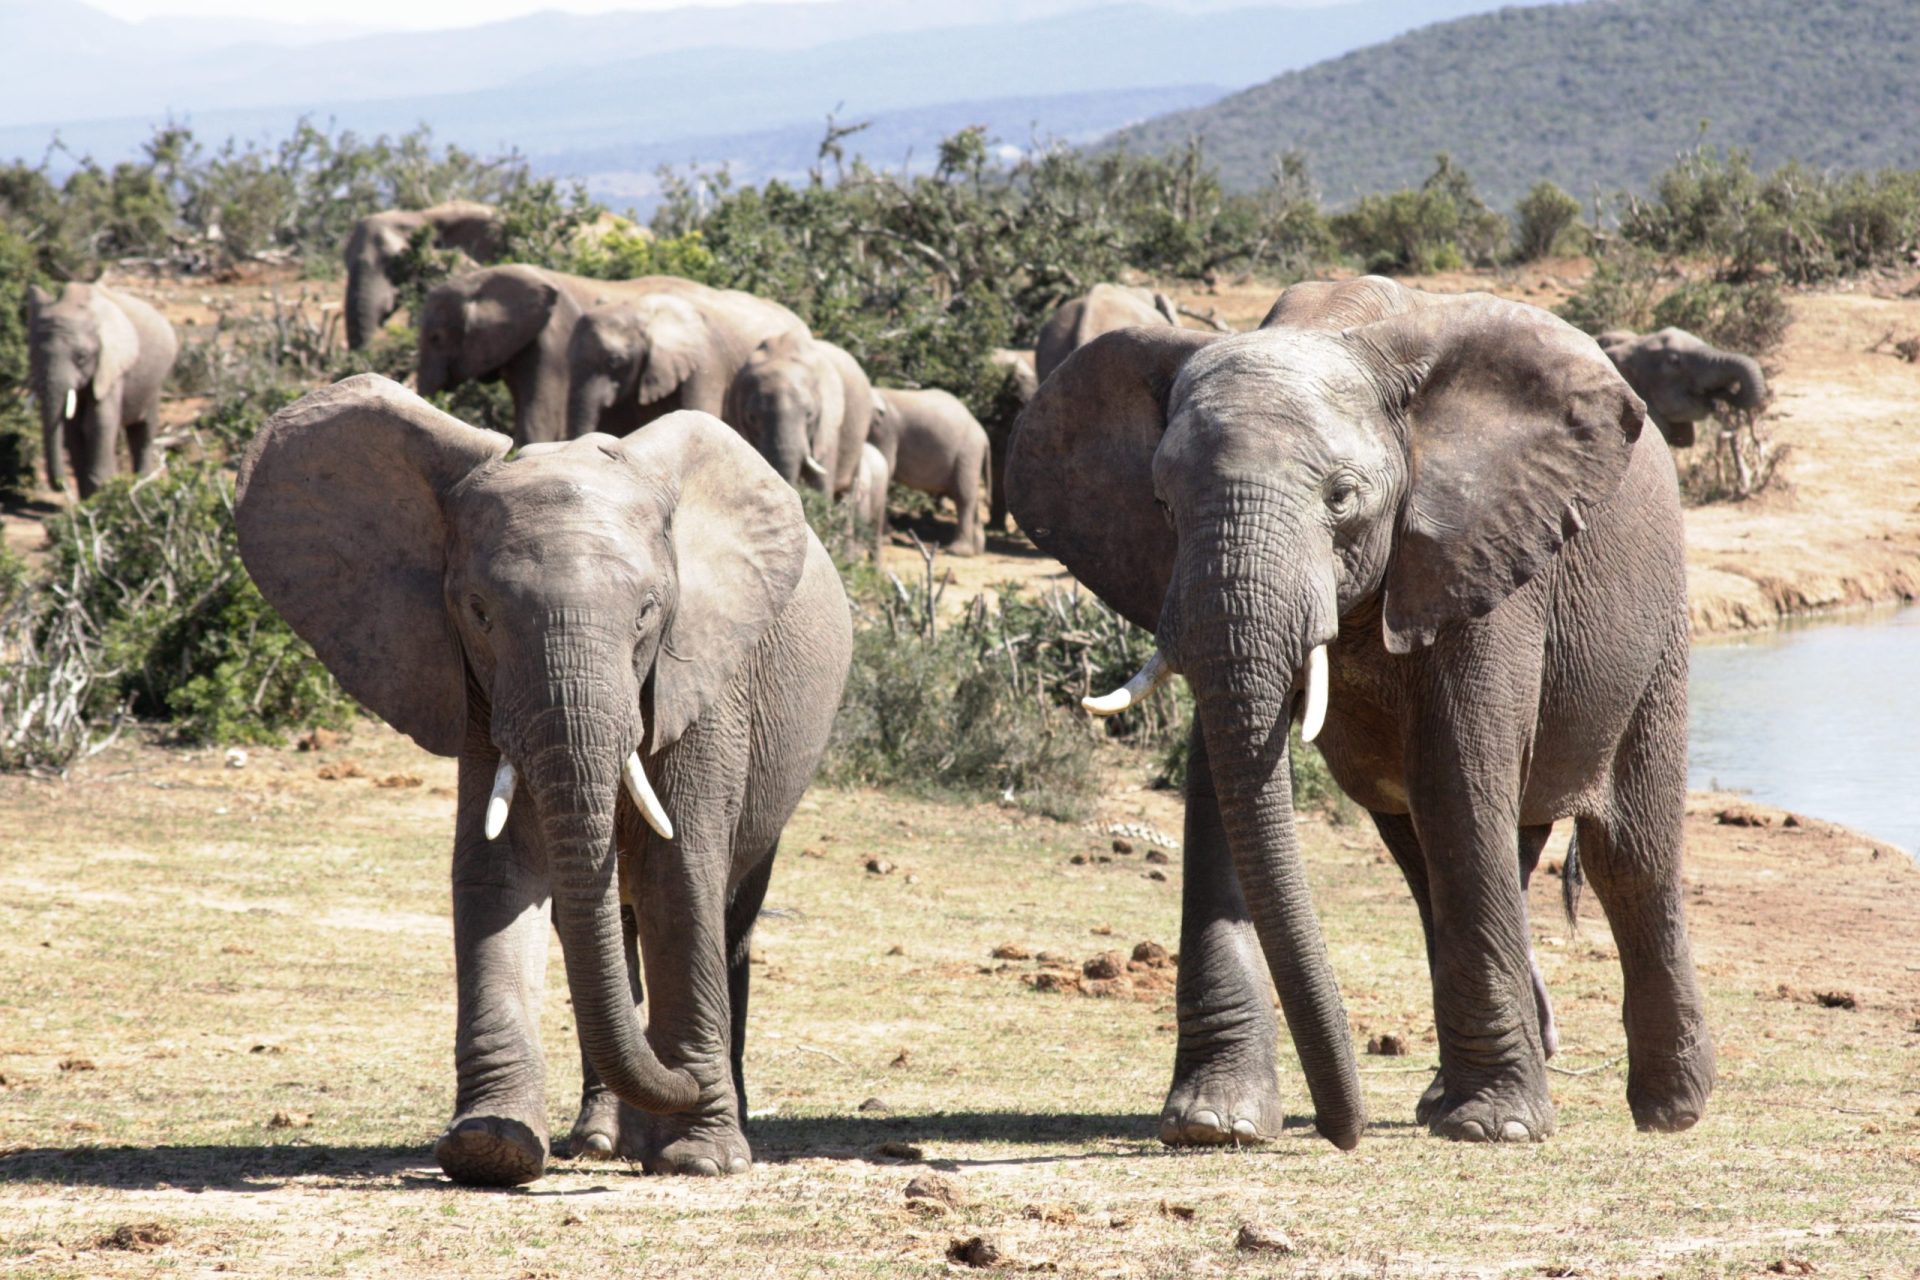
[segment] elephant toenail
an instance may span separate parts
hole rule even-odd
[[[748,1172],[751,1167],[751,1161],[745,1157],[733,1156],[729,1162],[729,1174],[742,1174]]]
[[[1525,1124],[1517,1120],[1510,1119],[1503,1124],[1502,1131],[1503,1140],[1511,1142],[1519,1142],[1531,1140],[1531,1133]]]
[[[1239,1118],[1232,1123],[1232,1130],[1236,1143],[1253,1142],[1258,1140],[1258,1134],[1252,1121],[1245,1118]]]
[[[613,1143],[608,1135],[596,1132],[585,1135],[577,1145],[577,1157],[588,1159],[600,1159],[609,1158],[613,1151]]]
[[[1185,1127],[1189,1135],[1199,1137],[1212,1137],[1221,1133],[1224,1127],[1218,1114],[1211,1110],[1199,1110],[1190,1116]]]
[[[717,1162],[707,1157],[697,1157],[685,1162],[682,1167],[684,1172],[696,1176],[718,1176],[720,1172]]]
[[[1457,1132],[1458,1136],[1461,1140],[1473,1142],[1485,1142],[1488,1138],[1487,1130],[1477,1121],[1467,1120],[1460,1125]]]

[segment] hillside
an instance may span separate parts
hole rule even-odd
[[[1360,194],[1416,183],[1431,169],[1434,153],[1449,150],[1497,206],[1509,206],[1536,179],[1547,176],[1584,198],[1594,190],[1643,185],[1709,122],[1708,141],[1750,149],[1761,166],[1797,157],[1817,167],[1920,167],[1920,25],[1913,0],[1591,0],[1577,5],[1508,9],[1433,26],[1264,83],[1207,107],[1173,114],[1116,134],[1113,141],[1134,150],[1157,150],[1199,135],[1236,189],[1260,184],[1276,152],[1304,149],[1327,199],[1342,204]]]

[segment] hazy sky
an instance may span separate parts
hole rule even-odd
[[[434,28],[471,25],[547,9],[589,12],[675,8],[691,5],[708,6],[741,2],[737,0],[276,0],[268,5],[254,0],[89,0],[96,7],[130,20],[157,16],[235,16],[295,22],[324,22],[386,27]],[[774,0],[780,3],[804,3],[810,0]]]

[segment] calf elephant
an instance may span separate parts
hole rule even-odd
[[[480,264],[495,262],[505,248],[504,218],[493,206],[467,201],[453,201],[418,210],[389,210],[369,215],[354,225],[344,251],[347,274],[345,311],[348,347],[361,350],[399,307],[399,289],[394,268],[420,231],[430,229],[436,247],[461,251]]]
[[[990,494],[988,528],[998,532],[1007,531],[1007,512],[1004,491],[1004,466],[1008,443],[1019,414],[1031,400],[1038,387],[1035,352],[1028,350],[999,348],[990,353],[989,359],[1000,372],[1000,383],[991,409],[983,423],[988,433],[990,448]]]
[[[727,394],[723,418],[745,436],[789,484],[802,484],[838,496],[854,487],[873,416],[873,390],[862,368],[844,349],[791,330],[761,342],[735,375]]]
[[[1678,328],[1668,327],[1642,337],[1621,329],[1602,333],[1596,340],[1632,388],[1647,403],[1648,415],[1672,447],[1692,447],[1696,439],[1695,424],[1711,416],[1716,403],[1743,410],[1757,408],[1767,397],[1766,381],[1758,362],[1745,355],[1723,351]]]
[[[703,413],[675,413],[625,441],[598,435],[510,452],[506,437],[464,425],[387,380],[365,374],[312,394],[270,420],[241,462],[236,510],[240,552],[260,589],[357,699],[428,750],[460,760],[452,871],[458,1005],[456,1112],[435,1149],[441,1168],[461,1183],[511,1185],[540,1177],[547,1157],[546,1095],[536,1031],[550,898],[584,1057],[622,1105],[612,1143],[656,1172],[729,1173],[749,1167],[741,1061],[747,1008],[749,935],[768,883],[778,838],[821,757],[849,664],[849,606],[830,560],[806,526],[796,497],[731,429]],[[650,1016],[637,1020],[638,970],[623,941],[623,903],[635,920]],[[590,1147],[602,1122],[589,1104],[574,1137]]]
[[[811,341],[804,323],[787,308],[740,291],[718,290],[689,281],[650,276],[653,288],[642,297],[625,297],[596,306],[580,318],[568,345],[567,432],[574,439],[596,431],[624,435],[667,413],[686,408],[723,417],[731,383],[762,343],[779,340],[800,343]]]
[[[1042,384],[1071,353],[1105,333],[1128,327],[1163,325],[1179,327],[1176,305],[1164,294],[1142,288],[1104,283],[1095,285],[1085,296],[1068,301],[1055,311],[1040,330],[1035,355],[1035,372]]]
[[[154,435],[163,386],[178,354],[178,339],[170,323],[146,302],[100,284],[68,284],[58,298],[36,285],[30,288],[27,302],[30,383],[39,401],[46,473],[50,488],[64,488],[67,454],[72,457],[79,496],[84,500],[106,484],[118,470],[118,443],[124,432],[136,474],[147,475],[159,464]]]
[[[875,550],[887,532],[887,502],[890,477],[885,458],[872,442],[863,442],[860,451],[860,463],[847,499],[856,520],[870,530]]]
[[[980,521],[980,501],[986,488],[989,447],[987,433],[962,402],[945,390],[892,390],[876,391],[872,441],[886,462],[891,481],[954,502],[958,527],[944,548],[952,555],[969,556],[984,550],[985,540]]]
[[[1133,683],[1089,707],[1111,714],[1178,672],[1194,689],[1176,1063],[1160,1134],[1170,1144],[1256,1141],[1276,1135],[1283,1117],[1274,1079],[1275,1026],[1256,956],[1264,951],[1326,1138],[1350,1148],[1365,1125],[1349,1027],[1302,872],[1289,783],[1289,723],[1297,713],[1341,788],[1367,809],[1412,889],[1426,936],[1444,1086],[1427,1115],[1434,1133],[1469,1140],[1540,1140],[1554,1129],[1519,869],[1559,819],[1574,818],[1581,865],[1609,918],[1624,972],[1629,1107],[1641,1128],[1686,1129],[1704,1112],[1715,1064],[1689,949],[1679,878],[1685,789],[1688,632],[1682,528],[1671,454],[1644,426],[1644,406],[1587,337],[1543,311],[1477,294],[1448,299],[1369,279],[1289,288],[1260,331],[1225,337],[1163,328],[1122,330],[1094,340],[1053,373],[1019,423],[1008,464],[1009,505],[1024,531],[1133,623],[1156,629],[1157,655]]]

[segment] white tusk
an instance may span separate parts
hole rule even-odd
[[[66,394],[64,410],[64,419],[70,421],[75,417],[77,410],[77,390],[70,387]]]
[[[1119,713],[1150,697],[1173,674],[1157,649],[1144,667],[1120,689],[1103,696],[1082,698],[1082,706],[1093,715],[1103,717]]]
[[[1302,741],[1312,743],[1323,728],[1328,704],[1328,659],[1325,645],[1316,645],[1308,655],[1306,701],[1301,730]]]
[[[664,839],[671,840],[675,837],[671,821],[645,775],[637,749],[626,759],[623,771],[625,786],[630,796],[640,810],[650,828]]]
[[[812,475],[821,476],[826,475],[826,470],[820,462],[810,454],[804,456],[803,465]]]
[[[516,784],[516,771],[510,761],[503,757],[500,761],[485,814],[484,834],[487,840],[497,839],[504,830]]]

